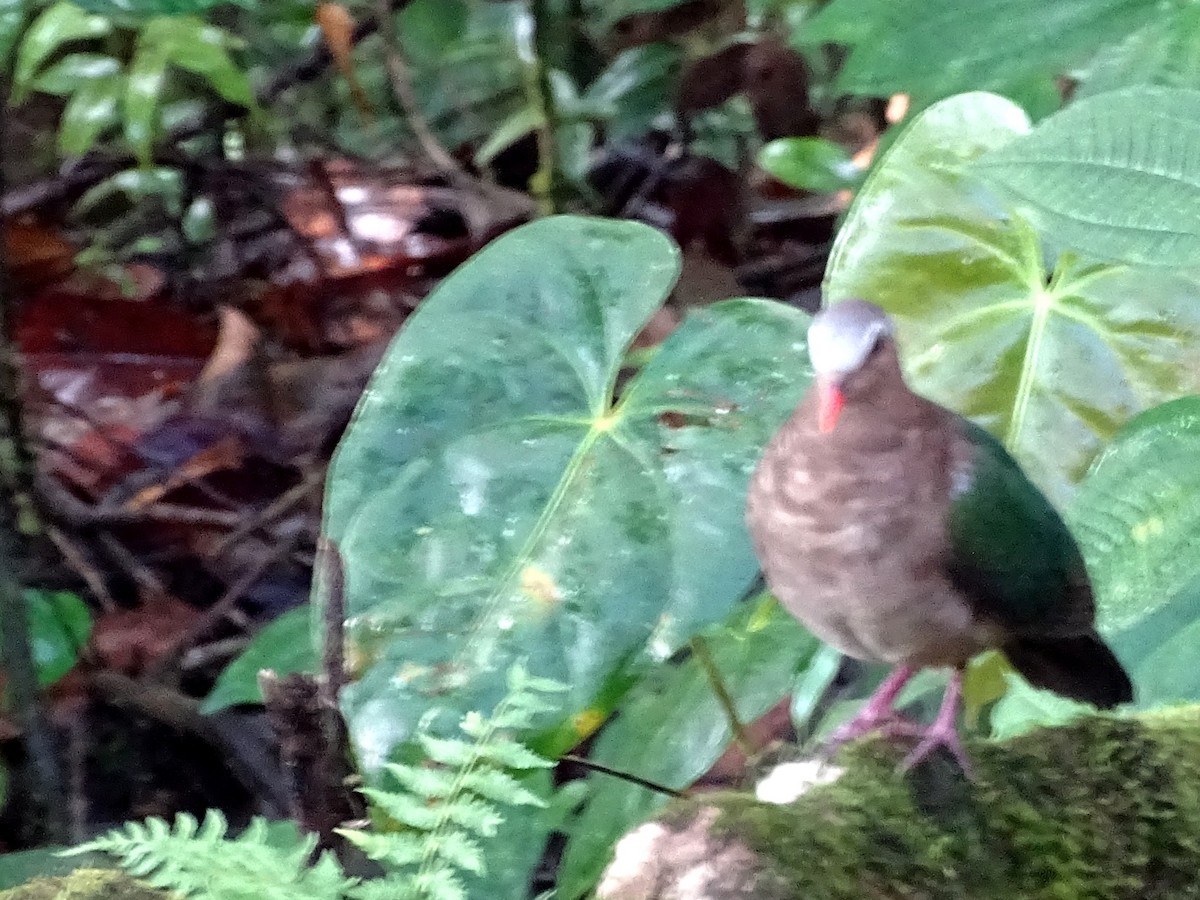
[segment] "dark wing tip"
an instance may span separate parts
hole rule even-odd
[[[1041,639],[1021,638],[1002,648],[1011,663],[1033,686],[1050,690],[1070,698],[1090,703],[1102,709],[1107,709],[1133,700],[1133,685],[1126,671],[1111,650],[1096,633],[1068,637]]]

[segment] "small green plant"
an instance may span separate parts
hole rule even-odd
[[[227,837],[227,822],[219,812],[210,810],[201,824],[188,814],[179,814],[173,827],[159,817],[127,825],[64,853],[104,852],[115,856],[123,868],[153,884],[201,900],[368,900],[372,898],[420,898],[424,900],[457,900],[466,896],[463,874],[486,875],[486,855],[479,839],[493,836],[504,822],[505,807],[546,805],[545,800],[519,782],[520,775],[553,764],[512,739],[511,733],[529,728],[535,716],[554,707],[546,696],[564,690],[558,682],[532,676],[518,663],[508,673],[508,692],[488,718],[477,712],[467,714],[460,726],[467,738],[439,738],[423,732],[418,739],[428,758],[420,765],[394,763],[386,766],[394,787],[364,789],[380,828],[341,830],[342,834],[384,868],[384,878],[366,882],[346,876],[333,854],[323,853],[309,866],[316,841],[314,836],[281,838],[259,817],[238,838]]]

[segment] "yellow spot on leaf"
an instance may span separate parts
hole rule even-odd
[[[416,664],[407,661],[399,670],[396,674],[396,679],[402,683],[407,684],[425,675],[430,671],[430,667]]]
[[[572,719],[572,724],[577,737],[582,740],[594,733],[604,721],[605,717],[601,711],[596,709],[585,709],[575,715]]]
[[[594,420],[592,424],[593,429],[598,432],[609,432],[615,429],[619,424],[621,420],[620,416],[614,412],[599,417]]]
[[[354,640],[348,639],[344,642],[343,651],[343,664],[346,674],[352,681],[360,678],[374,661],[374,654],[370,653],[361,644]]]
[[[1134,541],[1138,543],[1143,543],[1152,537],[1161,534],[1164,529],[1164,524],[1162,519],[1156,516],[1137,524],[1132,528],[1131,535]]]
[[[547,605],[555,603],[560,599],[560,593],[556,583],[551,575],[533,565],[527,565],[521,573],[520,583],[521,591],[537,602]]]

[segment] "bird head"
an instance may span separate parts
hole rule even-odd
[[[848,396],[867,390],[873,380],[870,370],[877,361],[885,358],[898,371],[892,321],[881,308],[865,300],[850,299],[827,306],[815,316],[808,331],[808,347],[815,374],[818,405],[818,427],[823,434],[833,431]]]

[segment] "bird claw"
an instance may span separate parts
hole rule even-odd
[[[940,749],[944,749],[952,755],[968,778],[972,776],[972,770],[970,762],[957,731],[953,726],[947,728],[940,723],[936,723],[921,734],[921,739],[913,750],[904,758],[899,767],[899,771],[906,772],[910,770]]]
[[[886,737],[918,736],[923,731],[917,723],[904,717],[894,711],[884,715],[860,715],[834,730],[830,736],[829,743],[840,745],[879,731]]]
[[[933,725],[925,727],[900,715],[892,705],[900,689],[911,673],[906,667],[896,671],[855,717],[834,731],[823,746],[818,756],[826,762],[840,746],[871,733],[878,733],[886,739],[917,739],[916,747],[900,762],[899,771],[906,773],[939,749],[944,749],[952,755],[967,776],[971,777],[971,766],[956,727],[956,713],[961,698],[962,672],[957,669],[952,676]]]

